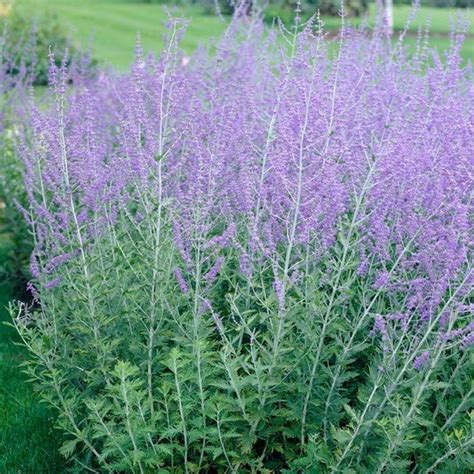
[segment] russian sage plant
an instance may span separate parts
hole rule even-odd
[[[29,206],[26,210],[36,244],[30,260],[34,306],[11,305],[18,331],[33,355],[29,370],[43,397],[58,409],[65,438],[62,453],[72,459],[79,472],[468,472],[472,462],[472,395],[473,225],[474,91],[472,69],[461,64],[462,25],[453,33],[451,47],[441,59],[422,38],[416,52],[409,55],[402,38],[392,45],[382,22],[372,31],[342,28],[334,54],[318,20],[265,32],[259,21],[236,13],[228,30],[212,50],[199,49],[187,62],[178,48],[185,24],[170,18],[168,45],[159,58],[144,57],[139,42],[132,71],[122,76],[105,73],[66,94],[67,68],[51,65],[50,78],[55,104],[45,111],[30,103],[30,116],[21,141]]]
[[[18,130],[20,111],[20,104],[25,102],[34,77],[32,66],[34,62],[34,34],[24,41],[12,42],[10,30],[4,26],[0,33],[0,165],[1,169],[0,178],[0,209],[1,215],[0,232],[9,234],[12,244],[12,249],[5,262],[0,262],[0,274],[14,275],[19,287],[28,280],[22,271],[28,269],[28,259],[32,247],[27,224],[22,218],[16,203],[21,202],[25,207],[27,203],[23,183],[21,168],[21,162],[15,152],[15,143]]]

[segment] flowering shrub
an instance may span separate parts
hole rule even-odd
[[[20,130],[24,125],[25,104],[28,100],[32,86],[38,84],[41,68],[38,63],[44,55],[48,58],[48,46],[43,44],[39,38],[41,31],[32,30],[26,38],[18,38],[19,32],[4,25],[0,35],[0,165],[1,169],[0,180],[1,232],[9,234],[12,246],[6,262],[1,262],[0,274],[4,273],[12,279],[17,293],[24,293],[24,288],[29,276],[28,263],[32,248],[32,240],[30,230],[21,213],[21,206],[27,207],[27,198],[23,180],[23,166],[18,157],[16,139],[20,134]],[[84,54],[80,56],[76,55],[71,59],[68,54],[65,58],[68,66],[67,82],[81,86],[95,74],[90,57]],[[49,61],[58,62],[54,53],[49,50]],[[49,98],[49,92],[45,92],[42,101]],[[56,47],[56,56],[58,53],[59,43]]]
[[[50,78],[56,105],[46,112],[33,106],[21,147],[29,205],[27,214],[36,242],[31,258],[33,309],[22,304],[11,307],[18,331],[34,356],[29,369],[45,399],[60,410],[59,424],[68,435],[61,452],[76,461],[78,470],[118,472],[381,472],[468,472],[473,445],[468,416],[471,399],[472,288],[473,98],[472,70],[460,65],[461,32],[453,34],[451,49],[441,59],[422,41],[413,57],[407,55],[402,38],[392,47],[381,24],[372,32],[341,29],[338,52],[331,54],[319,23],[265,33],[258,20],[236,17],[214,51],[198,50],[187,64],[178,50],[184,24],[171,19],[168,46],[158,59],[144,58],[139,45],[132,71],[121,77],[104,74],[66,95],[67,67],[51,65]]]
[[[6,262],[0,262],[0,277],[3,273],[17,276],[16,281],[24,283],[26,278],[22,278],[22,269],[28,269],[28,258],[32,247],[28,227],[20,214],[15,203],[16,199],[26,206],[26,194],[24,190],[21,168],[21,163],[15,153],[15,136],[17,132],[18,104],[24,102],[28,94],[28,90],[33,81],[33,76],[30,59],[34,49],[32,40],[17,41],[13,49],[9,30],[5,29],[0,34],[0,186],[0,232],[9,233],[13,243],[11,251]],[[14,70],[17,74],[10,74]]]

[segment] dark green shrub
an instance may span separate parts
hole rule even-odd
[[[297,8],[297,0],[283,0],[255,1],[249,0],[247,3],[249,7],[255,7],[263,9],[265,13],[265,17],[269,20],[277,17],[283,19],[285,22],[291,18]],[[302,13],[306,16],[312,15],[318,11],[323,15],[338,15],[341,5],[340,0],[302,0],[300,6]],[[234,5],[239,2],[228,0],[178,0],[171,3],[182,5],[195,5],[203,7],[207,13],[215,13],[217,9],[223,14],[231,14],[234,10]],[[345,0],[344,5],[347,14],[351,16],[359,16],[367,10],[368,4],[368,0]],[[163,4],[170,3],[164,0],[142,0],[142,3],[155,4]]]
[[[0,222],[0,233],[5,233],[9,235],[11,245],[6,259],[0,263],[0,273],[9,278],[14,286],[13,290],[18,295],[22,295],[26,282],[29,278],[28,263],[33,244],[29,228],[19,209],[19,205],[24,205],[27,199],[22,176],[22,167],[20,161],[16,155],[13,142],[15,127],[11,126],[3,134],[1,139],[0,158],[0,201],[2,208],[2,218]]]

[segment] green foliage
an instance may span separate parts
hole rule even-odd
[[[305,0],[301,1],[299,7],[297,0],[273,0],[261,2],[261,1],[247,1],[248,8],[259,9],[264,10],[267,18],[294,16],[295,11],[299,8],[305,17],[315,14],[318,10],[321,15],[326,15],[337,16],[341,7],[341,2],[338,0]],[[226,0],[183,0],[174,3],[184,5],[189,4],[198,5],[204,8],[207,13],[215,13],[218,8],[221,13],[228,14],[233,12],[235,4],[239,3]],[[368,0],[348,0],[344,2],[345,12],[350,16],[359,16],[366,12],[368,7]],[[144,3],[166,3],[162,0],[148,0]]]
[[[116,225],[82,255],[65,263],[60,272],[64,281],[41,297],[41,309],[11,307],[18,331],[34,356],[28,371],[44,398],[59,411],[59,425],[68,435],[60,452],[74,462],[78,469],[100,469],[104,472],[328,472],[469,472],[472,442],[469,416],[472,373],[471,354],[435,342],[436,334],[431,331],[415,348],[436,347],[431,365],[421,372],[412,368],[412,359],[403,356],[403,348],[415,343],[404,333],[396,339],[400,345],[391,352],[380,351],[378,339],[368,336],[375,314],[396,311],[402,302],[372,288],[367,278],[359,276],[354,230],[342,224],[339,244],[318,266],[308,261],[304,284],[288,287],[285,309],[280,306],[272,284],[272,268],[264,268],[250,279],[239,273],[236,255],[230,249],[220,249],[227,262],[210,290],[203,291],[202,271],[216,256],[202,245],[213,235],[200,235],[195,246],[196,269],[187,293],[180,292],[173,270],[182,263],[172,241],[172,217],[164,204],[143,193],[131,207],[120,212]],[[157,221],[156,212],[162,206],[162,218]]]
[[[336,16],[339,14],[341,7],[341,2],[337,0],[302,0],[300,8],[304,14],[314,15],[318,10],[321,15],[327,15]],[[359,16],[367,12],[369,2],[366,0],[349,0],[344,2],[344,8],[348,16]],[[269,8],[279,9],[285,11],[295,11],[298,2],[295,0],[274,0],[269,2]]]

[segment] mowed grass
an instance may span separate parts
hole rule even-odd
[[[461,53],[464,59],[474,62],[474,10],[470,9],[440,8],[422,6],[417,12],[416,16],[409,26],[408,33],[405,37],[406,43],[413,48],[416,44],[419,30],[423,31],[428,27],[430,34],[430,46],[436,48],[440,53],[450,47],[450,34],[459,16],[462,20],[470,23],[467,34]],[[412,7],[408,5],[394,5],[394,39],[398,38],[400,32],[404,30],[411,12],[412,12]],[[325,17],[323,19],[328,30],[332,30],[339,27],[339,19],[334,17]],[[375,4],[370,4],[370,10],[369,23],[373,24],[376,12]],[[349,23],[358,24],[361,20],[359,19],[349,19]]]
[[[68,29],[75,40],[85,43],[92,39],[96,57],[124,70],[133,59],[133,48],[137,32],[140,32],[144,49],[158,53],[163,48],[163,36],[166,32],[167,15],[164,5],[142,3],[137,0],[14,0],[35,15],[41,15],[48,11],[56,13],[59,19]],[[226,22],[211,14],[205,14],[203,10],[197,7],[176,8],[170,7],[175,13],[191,21],[181,44],[184,50],[190,54],[199,44],[205,44],[222,33],[226,26]],[[416,43],[416,34],[419,28],[424,28],[428,20],[432,34],[431,45],[441,51],[449,46],[449,34],[451,27],[451,19],[455,18],[458,11],[453,8],[438,8],[422,7],[410,27],[410,33],[406,39],[407,43],[413,47]],[[474,60],[474,14],[472,10],[462,10],[461,14],[471,22],[469,37],[465,43],[462,52],[464,58]],[[394,37],[398,37],[397,30],[403,29],[411,10],[410,5],[394,5],[394,27],[396,31]],[[340,28],[340,17],[323,17],[326,29],[331,32]],[[372,22],[375,15],[375,5],[371,4],[369,21]],[[357,24],[362,20],[355,18],[347,20],[353,24]],[[285,12],[286,19],[290,19],[291,13]]]
[[[64,472],[65,464],[64,460],[57,452],[60,445],[60,433],[54,429],[54,419],[52,411],[39,401],[39,396],[35,393],[22,370],[21,365],[27,356],[26,349],[17,344],[19,341],[14,329],[4,324],[11,320],[6,308],[8,304],[15,296],[12,291],[12,282],[7,278],[0,276],[0,473],[49,473]],[[0,234],[0,266],[4,264],[11,249],[11,244],[7,234]]]
[[[449,34],[451,30],[451,20],[455,20],[459,12],[464,17],[471,20],[470,32],[474,34],[474,26],[472,22],[474,19],[474,13],[471,9],[439,8],[423,6],[419,8],[414,20],[411,22],[409,30],[413,32],[417,32],[419,27],[424,28],[429,23],[430,27],[430,31],[434,34],[444,33]],[[394,30],[403,30],[412,10],[411,5],[394,5]],[[329,29],[337,28],[340,20],[336,17],[324,17],[324,22]],[[376,5],[372,3],[369,9],[369,22],[373,23],[376,12]],[[359,23],[361,19],[353,18],[348,20],[353,23]]]
[[[136,36],[139,31],[143,45],[146,51],[158,52],[162,49],[164,36],[167,32],[166,25],[168,17],[164,5],[139,3],[132,0],[15,0],[18,4],[27,9],[34,15],[42,15],[49,11],[56,13],[59,19],[68,29],[72,34],[74,38],[84,44],[91,40],[96,57],[121,69],[126,68],[133,59]],[[218,37],[226,27],[226,23],[221,21],[217,16],[205,14],[201,9],[188,7],[185,9],[170,7],[174,15],[181,15],[190,22],[181,45],[186,52],[190,53],[200,44],[205,44],[212,38]]]

